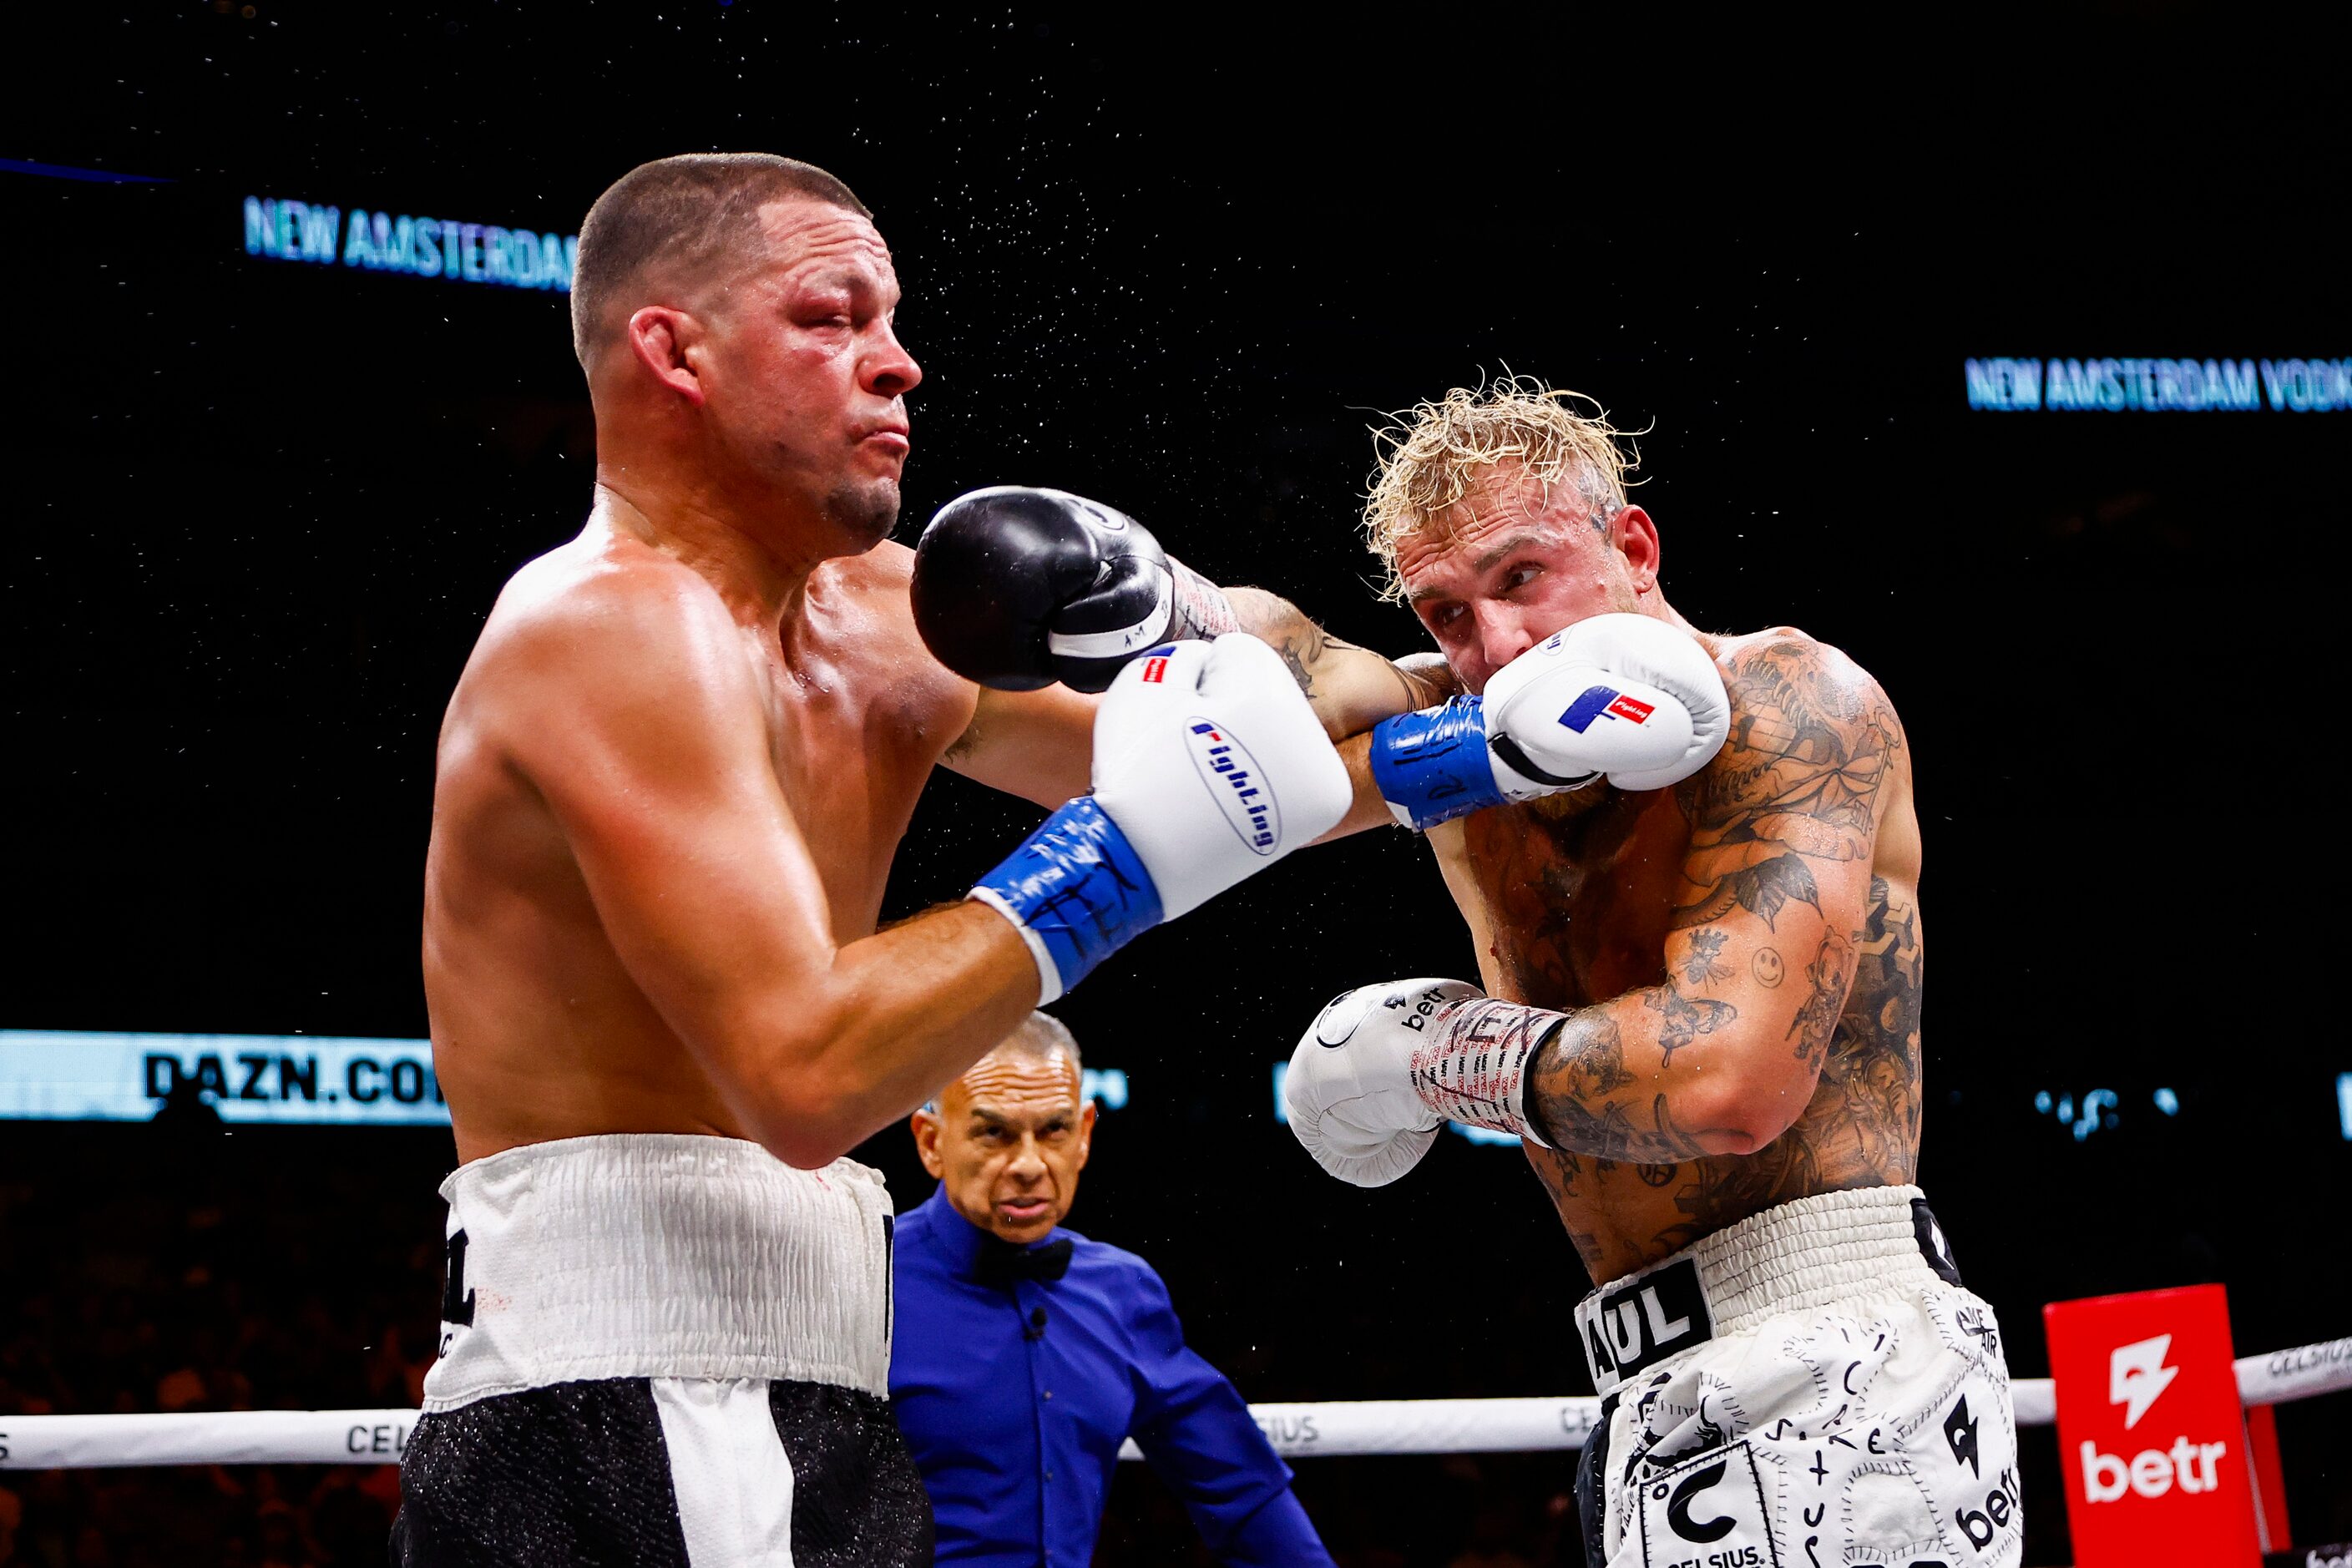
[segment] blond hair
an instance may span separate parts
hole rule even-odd
[[[1530,378],[1509,375],[1478,388],[1454,387],[1441,400],[1418,404],[1374,432],[1376,464],[1363,517],[1368,546],[1386,571],[1381,597],[1396,601],[1405,594],[1396,562],[1400,544],[1463,500],[1472,489],[1507,461],[1549,492],[1554,483],[1571,483],[1586,501],[1594,525],[1604,528],[1624,506],[1628,474],[1640,461],[1628,434],[1612,427],[1596,399]],[[1570,407],[1571,402],[1591,405],[1591,415]]]

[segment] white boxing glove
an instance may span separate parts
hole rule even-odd
[[[1318,1163],[1335,1176],[1360,1186],[1386,1185],[1402,1176],[1423,1158],[1446,1120],[1426,1104],[1413,1084],[1413,1053],[1449,1005],[1482,993],[1465,982],[1423,978],[1362,987],[1342,994],[1324,1008],[1296,1048],[1282,1088],[1286,1112],[1292,1131]]]
[[[1490,679],[1483,695],[1490,744],[1507,763],[1504,740],[1543,772],[1554,775],[1602,773],[1616,788],[1633,791],[1664,788],[1687,778],[1709,763],[1727,738],[1728,698],[1718,667],[1690,634],[1648,616],[1613,612],[1580,620],[1521,655]]]
[[[971,891],[1019,927],[1039,967],[1042,1002],[1055,999],[1109,952],[1146,929],[1188,911],[1338,825],[1353,800],[1346,767],[1278,654],[1261,640],[1236,632],[1208,642],[1184,641],[1152,649],[1121,668],[1095,716],[1092,793],[1066,804]]]
[[[1372,731],[1370,762],[1376,782],[1398,820],[1419,829],[1495,805],[1521,802],[1583,785],[1602,773],[1621,790],[1656,790],[1686,779],[1710,762],[1727,736],[1729,704],[1720,671],[1692,635],[1647,616],[1612,612],[1582,619],[1522,654],[1490,679],[1483,694],[1384,721]]]
[[[1282,1087],[1286,1115],[1297,1139],[1328,1173],[1361,1186],[1384,1185],[1417,1164],[1445,1121],[1453,1121],[1516,1136],[1548,1148],[1527,1103],[1528,1075],[1538,1055],[1565,1019],[1559,1012],[1490,998],[1466,982],[1415,979],[1358,988],[1328,1004],[1296,1048]]]
[[[1211,642],[1185,641],[1130,661],[1113,681],[1097,712],[1094,728],[1093,798],[1120,826],[1158,887],[1163,919],[1173,919],[1335,827],[1352,805],[1353,788],[1344,763],[1281,657],[1262,639],[1231,632]]]

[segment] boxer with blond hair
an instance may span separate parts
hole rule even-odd
[[[1920,847],[1909,741],[1882,686],[1843,652],[1790,626],[1730,636],[1696,627],[1664,596],[1659,526],[1626,495],[1627,450],[1587,400],[1515,379],[1415,407],[1388,437],[1367,512],[1370,545],[1470,697],[1377,725],[1367,744],[1382,792],[1427,838],[1476,947],[1480,984],[1429,978],[1364,986],[1331,1003],[1298,1044],[1284,1085],[1290,1125],[1320,1164],[1347,1182],[1377,1186],[1405,1175],[1449,1120],[1518,1135],[1595,1287],[1570,1320],[1604,1404],[1579,1479],[1591,1563],[2017,1563],[2021,1548],[2012,1413],[1993,1312],[1967,1292],[1915,1181],[1922,1111]],[[1509,748],[1486,733],[1501,689],[1532,661],[1627,616],[1641,619],[1656,647],[1698,648],[1721,674],[1727,742],[1682,781],[1616,772],[1579,790],[1518,799]],[[1542,717],[1578,733],[1655,723],[1647,695],[1601,680]]]

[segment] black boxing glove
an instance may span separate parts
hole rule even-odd
[[[928,524],[919,543],[910,595],[918,629],[933,657],[962,677],[998,689],[1028,691],[1059,681],[1086,693],[1105,690],[1129,658],[1171,640],[1213,637],[1239,629],[1231,606],[1218,588],[1169,556],[1142,525],[1108,506],[1058,490],[1003,485],[969,492],[944,506]]]

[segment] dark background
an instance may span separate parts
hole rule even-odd
[[[1355,525],[1375,414],[1508,368],[1595,394],[1640,440],[1673,603],[1710,629],[1790,622],[1848,649],[1893,693],[1915,744],[1934,957],[1923,1177],[1974,1287],[2002,1312],[2016,1374],[2045,1373],[2039,1305],[2079,1294],[2222,1280],[2245,1352],[2347,1331],[2341,920],[2331,790],[2345,415],[1969,413],[1961,361],[1970,355],[2341,356],[2344,154],[2321,41],[2244,8],[2188,4],[2056,8],[1916,35],[1446,9],[1393,22],[913,11],[677,0],[634,6],[118,5],[24,15],[0,156],[158,177],[109,184],[0,174],[14,409],[0,425],[8,504],[9,1027],[422,1036],[415,948],[437,716],[499,582],[579,526],[594,455],[562,296],[247,257],[239,204],[254,195],[572,232],[597,191],[636,161],[682,150],[763,148],[824,163],[874,206],[908,289],[899,328],[925,369],[899,537],[972,485],[1045,482],[1127,507],[1209,575],[1281,588],[1341,636],[1400,652],[1426,645],[1409,615],[1375,603]],[[1552,1393],[1588,1387],[1568,1322],[1583,1278],[1517,1156],[1446,1139],[1407,1184],[1368,1194],[1321,1178],[1271,1117],[1269,1068],[1329,993],[1397,973],[1475,973],[1461,927],[1419,845],[1384,833],[1304,855],[1129,952],[1056,1009],[1135,1097],[1106,1120],[1075,1223],[1155,1261],[1202,1349],[1258,1400]],[[15,1125],[0,1134],[0,1410],[406,1403],[430,1349],[446,1134]],[[263,1561],[370,1562],[383,1479],[292,1471],[13,1476],[35,1562]],[[1306,1461],[1299,1490],[1348,1563],[1444,1564],[1475,1540],[1538,1562],[1574,1544],[1556,1514],[1573,1456]],[[902,847],[891,913],[958,894],[1040,814],[942,776]],[[2341,1395],[2280,1411],[2298,1538],[2352,1535]],[[1190,1562],[1191,1533],[1153,1480],[1123,1472],[1100,1562]],[[2067,1558],[2053,1442],[2027,1435],[2028,1562]],[[2034,1095],[2116,1091],[2116,1120],[2079,1140]],[[927,1189],[897,1130],[867,1146],[906,1205]]]

